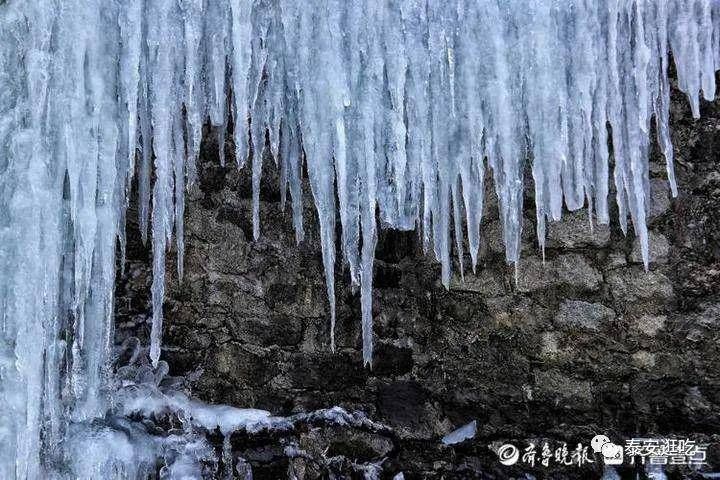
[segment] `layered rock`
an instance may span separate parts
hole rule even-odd
[[[720,350],[717,340],[720,301],[720,103],[702,105],[702,120],[693,121],[685,100],[674,95],[673,129],[680,197],[672,200],[664,181],[664,163],[658,152],[653,152],[650,215],[650,272],[644,272],[633,233],[622,235],[614,212],[612,225],[590,228],[587,213],[569,213],[561,223],[550,225],[544,262],[534,238],[531,190],[527,191],[523,256],[517,274],[505,264],[495,202],[489,190],[478,270],[454,277],[449,291],[440,286],[440,266],[424,254],[417,232],[381,231],[375,263],[374,316],[375,351],[372,369],[362,367],[359,294],[350,290],[347,271],[336,268],[337,304],[336,352],[330,352],[328,311],[318,233],[311,201],[305,203],[305,241],[296,245],[290,212],[281,210],[274,162],[266,157],[261,192],[261,240],[252,241],[251,190],[248,172],[220,166],[210,132],[206,132],[197,188],[188,195],[185,220],[186,246],[185,275],[182,281],[169,274],[163,355],[174,375],[196,374],[192,393],[209,402],[260,408],[284,415],[339,405],[349,410],[361,410],[393,431],[393,447],[381,448],[351,429],[331,428],[310,431],[302,440],[309,451],[319,451],[331,444],[350,463],[382,460],[387,475],[404,472],[405,478],[503,478],[527,471],[556,478],[585,478],[601,473],[599,461],[582,468],[502,467],[491,447],[510,441],[519,446],[540,440],[586,444],[599,432],[616,441],[631,437],[690,437],[709,444],[708,459],[717,469],[720,446]],[[117,287],[117,336],[148,335],[150,266],[148,252],[138,241],[130,212],[128,263]],[[441,445],[441,437],[472,420],[477,420],[477,437],[454,446]],[[319,478],[320,470],[297,466],[298,478]],[[239,455],[254,441],[232,443]],[[272,461],[249,458],[270,472]]]

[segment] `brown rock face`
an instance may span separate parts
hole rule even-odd
[[[720,102],[703,105],[702,120],[692,121],[685,99],[675,94],[673,120],[680,198],[670,199],[664,183],[663,158],[653,151],[651,174],[651,269],[644,272],[632,231],[625,238],[619,230],[615,211],[610,227],[597,226],[590,234],[586,213],[574,213],[549,228],[545,264],[535,243],[531,191],[526,192],[525,242],[517,285],[500,246],[496,205],[489,190],[485,215],[483,243],[476,275],[466,271],[464,283],[456,274],[449,292],[440,285],[439,265],[423,253],[417,233],[381,232],[376,254],[374,304],[375,355],[372,369],[362,367],[359,292],[350,291],[347,272],[337,267],[337,352],[330,352],[328,311],[316,221],[309,190],[305,188],[305,241],[296,245],[289,206],[282,212],[274,162],[266,157],[261,195],[261,239],[252,241],[250,175],[235,169],[232,159],[222,168],[209,131],[200,164],[200,182],[188,197],[185,222],[186,246],[185,278],[175,279],[174,260],[169,258],[163,353],[174,375],[202,371],[193,385],[193,395],[209,402],[261,408],[283,415],[337,405],[362,412],[395,432],[385,436],[334,427],[302,434],[303,447],[310,451],[331,451],[348,461],[386,458],[382,468],[390,475],[403,471],[407,478],[510,478],[527,471],[540,478],[594,478],[602,473],[601,458],[584,467],[502,466],[489,446],[510,442],[524,448],[530,441],[588,445],[592,436],[602,433],[617,442],[630,437],[690,437],[709,444],[708,460],[717,470],[720,449],[720,187]],[[148,335],[150,269],[149,252],[140,244],[132,210],[128,215],[128,265],[117,286],[117,336]],[[278,478],[279,472],[294,471],[298,478],[325,478],[323,469],[300,458],[278,467],[278,455],[261,455],[262,440],[237,441],[232,445],[253,464],[256,478]],[[477,419],[477,437],[452,447],[441,446],[442,435]]]

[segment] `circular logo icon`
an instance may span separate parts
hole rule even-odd
[[[505,444],[498,448],[497,453],[501,464],[508,466],[514,465],[518,461],[519,457],[519,449],[512,444]]]

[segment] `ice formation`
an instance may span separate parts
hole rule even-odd
[[[474,438],[477,432],[477,422],[478,421],[474,420],[468,423],[449,433],[442,438],[441,441],[444,445],[452,445],[460,443],[466,440]]]
[[[451,250],[455,250],[462,269],[465,245],[475,268],[487,166],[498,198],[508,263],[519,262],[525,166],[530,166],[535,192],[538,242],[543,247],[546,221],[558,219],[564,207],[573,210],[586,206],[599,224],[609,222],[608,197],[613,183],[623,231],[630,216],[647,264],[648,151],[653,117],[671,188],[676,193],[669,128],[669,62],[674,59],[679,88],[688,95],[694,116],[699,116],[700,95],[712,100],[720,57],[720,3],[716,0],[449,0],[304,0],[5,0],[0,2],[0,377],[0,478],[47,477],[48,459],[56,458],[75,426],[87,424],[107,411],[113,331],[112,306],[116,247],[123,252],[125,215],[131,185],[137,181],[143,237],[152,239],[154,280],[151,358],[159,363],[166,252],[174,240],[182,273],[184,191],[194,181],[202,127],[209,122],[219,136],[220,153],[243,167],[250,161],[253,190],[253,236],[260,236],[258,194],[266,145],[280,168],[283,198],[289,190],[298,242],[302,240],[301,179],[305,164],[319,220],[331,321],[334,326],[334,283],[336,217],[341,225],[340,252],[362,297],[363,356],[368,363],[372,356],[372,271],[378,224],[400,229],[420,228],[425,248],[439,258],[446,287],[451,275]]]
[[[605,466],[604,469],[603,473],[602,480],[620,480],[620,477],[616,469],[610,466]]]

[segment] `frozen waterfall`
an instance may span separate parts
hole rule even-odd
[[[173,241],[179,253],[177,269],[182,272],[184,191],[195,179],[202,125],[210,123],[220,135],[221,157],[251,171],[253,190],[253,235],[261,235],[258,203],[263,151],[267,146],[280,168],[283,193],[289,191],[298,242],[303,238],[300,177],[305,163],[320,225],[331,324],[335,322],[333,276],[337,242],[353,282],[361,291],[364,360],[372,359],[372,271],[378,225],[401,229],[420,229],[425,247],[442,263],[442,283],[449,285],[453,249],[462,265],[466,245],[475,268],[487,167],[498,196],[508,263],[519,262],[525,166],[530,165],[535,193],[538,243],[543,247],[546,221],[559,219],[563,209],[588,208],[597,223],[609,223],[608,199],[612,180],[623,232],[629,216],[647,266],[648,156],[652,118],[667,165],[667,179],[676,194],[669,126],[669,71],[673,59],[680,89],[687,94],[694,115],[699,116],[700,97],[715,98],[715,72],[720,66],[720,3],[716,0],[353,0],[0,0],[0,478],[43,479],[75,427],[105,414],[112,394],[108,363],[113,345],[113,290],[117,251],[123,252],[125,215],[131,184],[138,182],[142,234],[152,242],[154,271],[151,359],[159,364],[166,253]],[[335,238],[337,218],[343,235]]]

